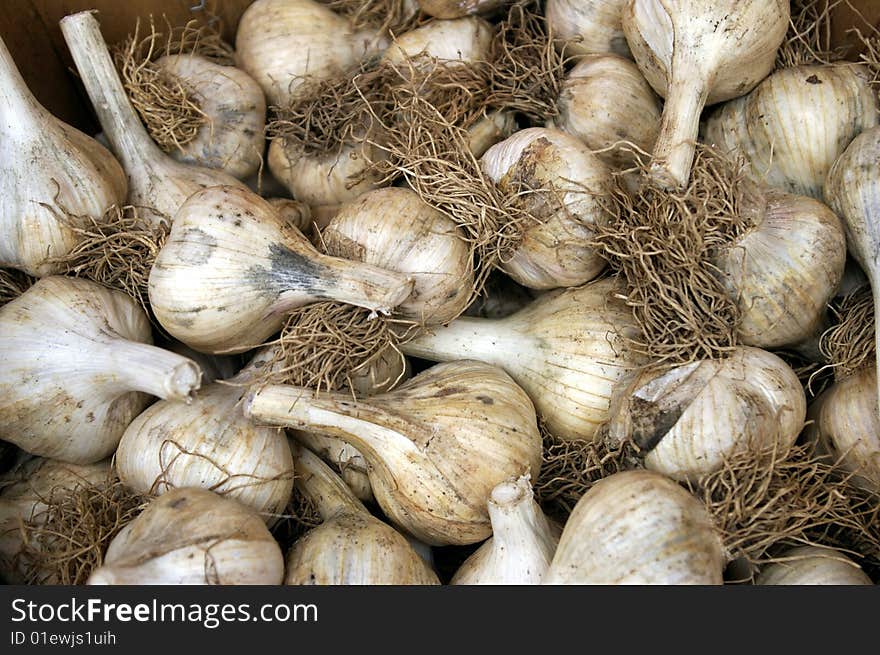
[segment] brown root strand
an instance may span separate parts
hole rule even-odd
[[[725,357],[736,347],[741,315],[736,298],[732,298],[721,281],[722,273],[714,263],[716,256],[754,224],[755,219],[748,210],[753,207],[758,188],[747,179],[747,164],[742,158],[731,159],[709,146],[697,144],[692,176],[686,189],[670,191],[654,186],[646,175],[648,158],[641,158],[637,168],[642,175],[641,187],[633,192],[628,189],[625,178],[630,172],[620,174],[605,203],[610,217],[608,223],[596,224],[594,245],[626,282],[627,288],[624,298],[641,329],[641,337],[632,341],[632,346],[659,367],[684,364],[699,360]]]
[[[285,551],[309,531],[321,524],[323,520],[314,503],[304,494],[294,487],[292,495],[284,514],[279,517],[279,521],[272,530],[273,535]]]
[[[779,69],[803,65],[820,64],[828,64],[845,59],[847,48],[840,46],[834,47],[832,35],[832,14],[837,7],[843,4],[847,0],[792,0],[789,28],[785,38],[777,54],[776,68]]]
[[[834,377],[829,366],[821,362],[813,361],[802,354],[794,351],[782,350],[772,350],[773,353],[785,361],[793,370],[805,391],[808,404],[822,393],[834,383]]]
[[[388,33],[399,35],[418,26],[421,20],[420,11],[411,11],[412,3],[407,0],[318,0],[321,4],[325,5],[335,12],[348,18],[354,30],[371,29],[383,34]]]
[[[819,347],[821,352],[828,362],[827,366],[833,369],[836,380],[847,377],[865,366],[874,365],[875,359],[874,305],[870,285],[866,284],[861,286],[845,296],[837,303],[833,303],[829,306],[835,324],[820,335]]]
[[[35,279],[23,272],[15,269],[7,268],[0,268],[0,307],[15,299],[26,291],[35,281]]]

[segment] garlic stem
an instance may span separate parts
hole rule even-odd
[[[504,321],[468,317],[463,316],[446,326],[438,326],[422,332],[418,337],[402,345],[402,349],[407,355],[440,361],[453,361],[459,359],[475,359],[504,367],[504,358],[512,352],[517,352],[522,346],[522,337],[515,334],[509,334],[503,329]]]
[[[314,503],[322,518],[326,521],[345,509],[368,512],[362,504],[343,481],[316,455],[309,450],[292,441],[290,445],[294,457],[297,476],[295,483],[298,489]]]
[[[534,544],[516,544],[517,541],[524,542],[535,538],[535,533],[547,534],[551,531],[545,517],[537,512],[538,508],[533,499],[530,483],[526,477],[516,480],[510,480],[498,485],[493,489],[488,506],[488,510],[492,527],[493,548],[514,549],[520,550]],[[522,526],[529,526],[534,528],[530,531],[525,531]],[[548,555],[547,562],[548,566],[552,555],[552,550]]]
[[[121,339],[114,340],[97,358],[106,360],[106,365],[101,369],[111,375],[115,375],[126,388],[147,393],[165,400],[190,402],[201,381],[201,371],[195,363],[182,356],[158,347]]]
[[[876,367],[878,375],[878,379],[880,379],[880,317],[877,316],[878,308],[880,308],[880,280],[877,279],[877,275],[871,274],[871,284],[873,303],[875,310],[875,318],[874,322],[875,330],[875,355]],[[877,387],[878,412],[880,412],[880,383],[875,386]]]
[[[27,120],[41,117],[43,113],[42,108],[31,93],[16,64],[2,38],[0,38],[0,114],[4,123],[19,124]],[[31,111],[26,112],[22,111],[24,105]]]

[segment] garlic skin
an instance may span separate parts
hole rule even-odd
[[[524,392],[500,369],[480,362],[463,360],[431,367],[391,392],[355,401],[348,394],[324,393],[317,395],[311,390],[284,385],[269,385],[253,392],[245,399],[245,413],[255,420],[338,437],[358,448],[367,461],[371,486],[379,506],[393,524],[429,545],[471,544],[485,539],[492,534],[486,504],[493,488],[507,477],[529,473],[536,478],[541,467],[541,441],[533,406]]]
[[[466,307],[474,286],[473,256],[463,234],[454,221],[422,201],[415,192],[404,188],[389,187],[364,194],[341,209],[322,233],[328,252],[407,275],[413,279],[414,285],[411,295],[396,307],[395,314],[428,325],[446,323],[461,314]]]
[[[48,206],[56,205],[75,216],[101,217],[110,205],[124,203],[128,185],[122,168],[110,152],[95,140],[56,118],[41,105],[29,90],[4,42],[0,38],[0,197],[4,198],[0,210],[0,267],[16,268],[34,276],[50,275],[59,271],[61,266],[46,261],[51,258],[65,255],[75,247],[79,238]]]
[[[651,152],[658,135],[661,117],[661,108],[659,100],[638,69],[630,60],[616,55],[602,54],[584,56],[566,76],[558,101],[559,115],[552,120],[552,126],[577,137],[593,151],[606,150],[594,153],[609,166],[620,169],[630,166],[635,162],[635,156],[619,148],[610,149],[618,142],[629,142],[644,151]]]
[[[94,570],[86,583],[91,585],[281,585],[284,573],[283,555],[280,547],[257,514],[237,501],[200,488],[178,488],[156,498],[111,541],[102,566]]]
[[[298,470],[297,486],[316,506],[324,522],[311,530],[296,542],[287,554],[284,585],[440,585],[438,577],[410,544],[405,536],[371,515],[334,472],[315,455],[301,446],[292,444]]]
[[[418,6],[427,15],[440,19],[452,19],[474,14],[483,14],[488,13],[504,5],[507,0],[418,0]]]
[[[780,554],[780,558],[792,558],[791,561],[783,561],[773,562],[763,569],[755,581],[755,585],[873,585],[872,581],[862,569],[845,554],[832,548],[811,546],[804,546],[790,549]]]
[[[227,382],[206,384],[189,405],[164,401],[155,403],[134,419],[123,434],[115,455],[115,465],[121,481],[129,488],[140,494],[161,494],[178,487],[200,487],[237,500],[257,511],[269,525],[273,525],[288,504],[293,488],[294,466],[284,430],[255,425],[244,416],[240,402],[256,369],[252,363]]]
[[[350,68],[369,55],[382,51],[387,45],[385,37],[368,31],[355,31],[348,20],[321,4],[312,0],[255,0],[243,13],[238,24],[235,41],[237,66],[253,77],[261,86],[270,104],[283,106],[292,101],[308,77],[323,78]]]
[[[813,422],[805,428],[807,436],[818,442],[833,461],[838,462],[845,470],[855,473],[851,482],[866,490],[880,494],[880,413],[878,409],[876,368],[872,366],[863,368],[831,386],[811,403],[808,416]]]
[[[401,347],[406,354],[436,361],[449,361],[466,358],[476,359],[504,368],[528,394],[550,431],[559,438],[593,440],[600,426],[608,419],[613,392],[644,362],[626,344],[639,333],[628,307],[615,296],[619,284],[612,278],[605,278],[577,288],[546,293],[521,310],[503,319],[494,320],[462,317],[443,327],[432,328]]]
[[[422,56],[437,60],[447,65],[462,65],[468,62],[487,61],[494,28],[484,19],[474,16],[469,16],[447,20],[433,20],[395,38],[383,55],[382,62],[399,68],[406,65],[407,61]],[[427,62],[415,62],[417,67],[431,67]],[[406,69],[401,69],[404,74]]]
[[[605,211],[599,199],[610,181],[610,169],[576,138],[559,130],[544,128],[526,128],[488,149],[480,159],[481,169],[503,191],[517,193],[527,189],[553,189],[550,199],[543,192],[524,196],[525,204],[541,222],[526,228],[520,245],[510,258],[498,266],[519,283],[532,289],[549,289],[579,285],[592,280],[604,269],[605,261],[589,244],[593,235],[590,224],[604,219]]]
[[[243,352],[259,345],[283,326],[285,313],[294,308],[320,300],[335,300],[386,313],[406,298],[412,289],[412,281],[406,276],[375,267],[320,254],[299,231],[288,225],[267,202],[252,192],[234,187],[210,187],[192,195],[176,214],[168,239],[156,259],[149,277],[149,299],[157,319],[170,334],[195,349],[204,352]]]
[[[260,166],[265,145],[266,101],[260,85],[245,72],[233,66],[223,66],[199,55],[170,55],[156,59],[155,66],[179,79],[192,95],[194,100],[209,119],[209,124],[201,127],[193,140],[168,154],[177,161],[220,170],[242,180],[257,172]]]
[[[769,186],[822,200],[825,181],[831,166],[853,139],[862,132],[877,125],[880,117],[875,92],[870,84],[870,73],[866,66],[855,64],[835,64],[831,65],[804,65],[777,70],[747,95],[725,104],[712,113],[706,121],[704,141],[725,150],[741,153],[749,163],[753,174]]]
[[[305,431],[293,430],[288,430],[295,440],[302,444],[325,460],[339,467],[341,478],[356,497],[363,502],[375,503],[375,499],[368,475],[368,462],[357,449],[341,439],[329,436]]]
[[[475,157],[480,158],[490,147],[507,138],[519,129],[515,114],[506,110],[495,110],[487,114],[468,128],[468,148]]]
[[[576,505],[565,526],[544,584],[583,585],[721,585],[726,561],[721,541],[716,533],[709,513],[704,505],[681,486],[659,473],[645,470],[633,470],[613,474],[595,483]]]
[[[622,12],[628,0],[547,0],[545,14],[547,24],[556,39],[556,48],[568,57],[574,57],[592,54],[610,53],[633,59],[622,26]]]
[[[184,201],[195,192],[208,186],[229,185],[247,189],[245,185],[234,177],[218,170],[180,163],[168,156],[153,142],[129,101],[93,12],[87,11],[65,16],[60,22],[62,32],[103,131],[128,178],[128,204],[152,210],[141,214],[155,223],[170,221]]]
[[[312,226],[312,213],[310,207],[304,203],[288,198],[274,197],[266,198],[267,201],[285,222],[288,226],[296,228],[305,235],[308,235]]]
[[[145,312],[130,296],[87,280],[55,276],[40,279],[23,294],[0,308],[0,359],[4,363],[0,377],[0,437],[33,454],[79,464],[95,463],[113,453],[126,427],[149,404],[154,396],[178,403],[189,402],[200,385],[201,371],[194,361],[152,345],[151,325]]]
[[[461,565],[449,584],[458,585],[498,584],[505,585],[540,584],[550,565],[561,533],[547,519],[534,499],[530,479],[527,475],[498,484],[493,490],[488,503],[488,509],[492,527],[492,537],[488,540]]]
[[[700,114],[705,106],[733,99],[749,92],[774,69],[777,52],[784,39],[789,25],[790,11],[788,0],[629,0],[622,13],[623,30],[637,65],[656,92],[666,99],[658,138],[653,151],[651,175],[658,183],[669,188],[684,187],[689,180],[699,128]]]
[[[19,468],[0,477],[0,558],[0,574],[8,584],[27,584],[26,573],[15,559],[22,546],[21,521],[39,524],[45,524],[46,501],[71,492],[83,486],[99,485],[112,479],[110,458],[88,465],[69,464],[46,458],[34,457],[23,463]],[[38,573],[36,584],[47,585],[61,584],[53,572],[46,570]]]
[[[783,453],[795,442],[803,427],[807,409],[805,393],[794,371],[776,355],[757,348],[739,346],[725,359],[699,361],[657,373],[642,373],[629,384],[616,402],[608,426],[608,436],[615,441],[632,440],[643,453],[645,467],[677,480],[696,480],[699,476],[716,471],[732,456],[741,452],[766,448],[775,443]]]

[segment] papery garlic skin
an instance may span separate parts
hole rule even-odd
[[[501,269],[522,285],[536,289],[549,289],[580,285],[594,278],[604,269],[605,261],[590,244],[592,236],[591,224],[604,219],[606,211],[600,200],[610,181],[610,169],[576,138],[559,130],[544,128],[526,128],[488,149],[480,159],[481,169],[504,192],[521,193],[525,189],[547,191],[524,195],[523,202],[541,222],[524,228],[522,241],[510,258],[498,265]]]
[[[308,77],[323,78],[348,69],[370,54],[383,50],[387,43],[384,37],[369,31],[355,31],[348,20],[325,6],[312,0],[255,0],[243,13],[238,24],[235,41],[237,66],[247,72],[260,84],[270,104],[283,106],[293,100]]]
[[[638,329],[628,307],[615,296],[618,288],[616,279],[605,278],[577,288],[546,293],[521,310],[503,319],[493,320],[462,317],[443,327],[432,328],[400,347],[409,355],[437,361],[449,361],[465,358],[479,359],[505,369],[529,395],[550,432],[563,439],[594,439],[599,428],[608,418],[613,393],[644,361],[628,346],[627,340],[638,336]]]
[[[631,59],[632,57],[622,26],[622,10],[629,0],[547,0],[545,11],[547,24],[556,40],[556,47],[567,56],[579,56],[597,53],[610,53]]]
[[[510,136],[519,129],[515,114],[507,110],[495,110],[484,116],[468,128],[468,148],[475,157],[479,158],[492,146]]]
[[[156,258],[149,277],[149,296],[156,318],[171,335],[197,350],[205,352],[243,352],[261,344],[282,327],[285,313],[296,307],[320,300],[336,300],[387,313],[409,295],[413,282],[406,276],[367,265],[320,254],[299,231],[288,225],[266,201],[247,190],[224,186],[205,189],[191,196],[176,215],[168,239]]]
[[[368,463],[361,453],[353,446],[339,438],[311,432],[295,430],[288,430],[295,440],[302,444],[339,469],[341,478],[356,497],[363,502],[375,502],[368,474]]]
[[[660,101],[632,61],[616,55],[585,55],[566,76],[558,101],[559,115],[552,120],[553,126],[578,138],[594,151],[605,150],[594,154],[614,168],[624,168],[633,164],[635,160],[634,154],[621,149],[621,142],[627,142],[646,152],[651,152],[658,135],[661,117]]]
[[[73,216],[87,216],[97,219],[113,204],[123,205],[127,190],[127,182],[121,166],[109,151],[95,140],[56,118],[41,105],[29,90],[4,42],[0,38],[0,195],[3,199],[0,210],[0,266],[15,268],[35,276],[44,276],[59,272],[62,266],[46,260],[68,254],[80,239],[59,214],[64,210]]]
[[[448,20],[434,20],[396,37],[384,53],[382,59],[383,63],[401,67],[401,72],[406,74],[405,64],[408,60],[423,56],[439,61],[446,65],[461,65],[467,62],[487,61],[493,33],[493,26],[484,19],[474,16]],[[416,66],[421,66],[423,62],[416,62]]]
[[[547,519],[534,499],[530,479],[527,475],[501,483],[493,489],[488,505],[493,535],[458,568],[450,583],[454,585],[505,584],[540,584],[550,566],[559,538],[559,532]]]
[[[876,126],[880,117],[875,92],[870,84],[870,74],[866,66],[854,64],[804,65],[777,70],[747,95],[725,104],[712,113],[706,121],[704,141],[724,150],[741,153],[749,164],[753,175],[769,186],[793,193],[822,199],[825,181],[831,166],[853,139],[862,132]]]
[[[617,441],[632,440],[643,454],[645,467],[678,480],[695,480],[700,476],[720,469],[735,454],[777,446],[781,453],[793,445],[803,427],[807,409],[804,390],[792,368],[776,355],[757,348],[739,346],[725,359],[699,361],[656,373],[643,373],[630,383],[616,403],[608,427],[608,437]]]
[[[199,488],[178,488],[156,498],[112,540],[105,555],[103,565],[94,570],[87,581],[88,585],[232,585],[281,584],[284,572],[284,561],[280,547],[256,512],[232,499]]]
[[[777,561],[766,566],[755,580],[755,585],[872,585],[872,581],[860,567],[842,552],[826,547],[805,546],[790,549],[780,554],[780,558],[791,558],[791,561]]]
[[[726,562],[721,541],[715,530],[708,510],[698,499],[672,480],[654,471],[637,470],[615,473],[595,483],[576,505],[565,526],[544,584],[685,585],[719,585],[723,583],[723,570]]]
[[[83,464],[99,461],[113,453],[126,427],[151,402],[150,395],[176,402],[188,402],[200,385],[201,371],[196,364],[187,358],[153,346],[149,317],[129,295],[83,279],[52,276],[40,279],[23,294],[0,308],[0,360],[4,362],[0,379],[0,437],[33,454]]]
[[[180,80],[210,122],[199,129],[194,139],[169,153],[176,161],[222,170],[232,176],[243,180],[260,169],[265,143],[266,103],[262,88],[247,73],[233,66],[223,66],[199,55],[165,55],[155,61],[155,66]]]
[[[273,384],[252,392],[246,400],[245,413],[255,420],[339,437],[355,446],[364,455],[374,496],[387,517],[399,527],[429,545],[470,544],[486,539],[492,533],[486,504],[493,488],[506,478],[529,473],[536,478],[541,465],[541,441],[532,403],[523,391],[500,369],[480,362],[463,360],[434,366],[388,393],[354,401],[347,394],[315,393],[309,389]]]
[[[628,0],[622,15],[623,30],[637,65],[656,92],[666,99],[658,138],[653,150],[652,177],[662,185],[679,188],[689,181],[699,127],[700,114],[705,106],[733,99],[749,92],[774,69],[777,52],[789,27],[790,9],[788,0]]]

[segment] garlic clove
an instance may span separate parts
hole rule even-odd
[[[843,553],[832,548],[811,546],[803,546],[790,549],[780,554],[780,560],[772,563],[763,569],[755,581],[755,585],[872,585],[872,581],[856,563]]]
[[[547,0],[545,11],[548,26],[556,38],[557,49],[568,57],[575,57],[597,53],[612,53],[623,57],[632,58],[622,26],[622,16],[624,7],[629,0]]]
[[[150,395],[176,402],[189,402],[200,385],[201,371],[194,361],[152,345],[151,322],[141,307],[128,295],[82,279],[54,276],[40,279],[22,295],[0,308],[0,359],[4,361],[0,383],[0,437],[33,454],[81,464],[95,462],[113,453],[126,427],[151,402]]]
[[[651,174],[660,185],[678,188],[684,187],[689,179],[699,127],[700,114],[705,106],[736,98],[750,91],[773,70],[777,52],[784,39],[789,24],[790,10],[788,0],[630,0],[624,8],[622,19],[623,30],[638,67],[655,91],[666,99],[658,139],[654,147]]]
[[[376,499],[386,515],[397,526],[429,545],[469,544],[484,540],[491,533],[486,503],[493,487],[511,475],[531,474],[537,476],[541,463],[541,440],[531,401],[509,376],[496,367],[473,361],[459,361],[431,367],[391,392],[355,401],[343,393],[320,393],[298,387],[271,385],[253,392],[245,399],[245,413],[255,420],[335,436],[355,446],[367,460],[369,478]]]
[[[102,566],[93,571],[86,584],[93,585],[155,585],[160,584],[193,585],[217,584],[228,585],[281,584],[284,572],[283,555],[279,546],[259,516],[251,509],[230,498],[225,498],[205,489],[177,488],[155,499],[110,542]]]
[[[320,254],[299,231],[288,225],[266,201],[249,191],[234,187],[209,187],[192,195],[176,213],[170,235],[156,259],[149,278],[149,298],[157,319],[170,334],[195,349],[205,352],[242,352],[257,346],[282,327],[285,313],[294,308],[320,300],[335,300],[387,313],[410,294],[413,282],[406,276],[372,266]]]
[[[615,473],[595,483],[577,504],[566,523],[544,584],[689,585],[722,585],[725,559],[721,543],[706,507],[695,497],[672,480],[654,471],[639,470]]]

